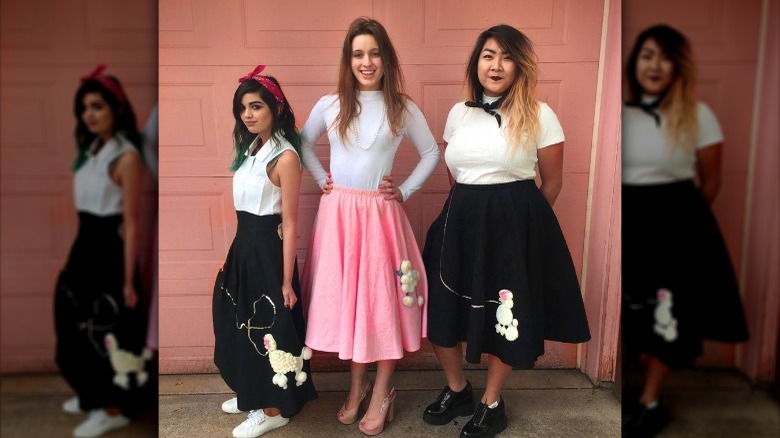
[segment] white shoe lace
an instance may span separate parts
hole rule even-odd
[[[253,410],[248,413],[247,419],[243,422],[248,426],[254,426],[258,425],[266,420],[266,417],[262,408],[257,410]]]
[[[106,415],[105,411],[102,409],[93,409],[95,410],[91,410],[88,417],[87,422],[101,422],[105,419]]]

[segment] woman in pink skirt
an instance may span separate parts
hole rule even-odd
[[[306,308],[307,328],[306,345],[315,350],[338,353],[341,360],[351,360],[351,386],[348,398],[339,411],[338,418],[345,425],[357,421],[359,407],[368,405],[359,430],[368,435],[378,434],[392,417],[395,393],[389,381],[396,363],[407,352],[417,351],[426,332],[427,284],[420,251],[402,205],[429,177],[439,162],[439,149],[421,111],[403,91],[403,81],[397,55],[383,26],[375,20],[360,17],[350,25],[343,45],[337,93],[325,95],[315,105],[302,131],[304,141],[302,149],[303,163],[323,190],[302,278],[302,291]],[[401,185],[395,185],[391,175],[394,157],[404,134],[411,140],[421,157],[411,175]],[[314,144],[326,131],[330,146],[330,171],[326,171],[313,150]],[[369,363],[377,362],[376,382],[372,383],[367,374]]]

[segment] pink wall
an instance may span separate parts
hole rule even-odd
[[[469,1],[372,0],[345,0],[326,2],[300,0],[287,2],[225,0],[220,2],[161,0],[159,29],[160,93],[160,325],[160,372],[213,372],[213,336],[211,324],[211,298],[214,277],[226,254],[236,228],[231,192],[231,134],[233,123],[229,105],[239,77],[259,63],[268,65],[266,72],[279,78],[302,125],[319,96],[334,90],[341,42],[350,20],[362,14],[375,17],[385,25],[399,53],[409,93],[422,110],[439,143],[448,110],[462,95],[463,70],[470,48],[480,30],[503,21],[526,31],[537,47],[542,72],[538,95],[556,111],[567,134],[563,190],[555,206],[579,273],[583,276],[585,239],[592,233],[616,233],[608,210],[587,227],[592,155],[600,148],[613,149],[604,155],[614,157],[616,145],[593,142],[605,0],[568,0],[552,2],[495,1],[487,9],[482,3]],[[443,161],[431,179],[405,206],[419,243],[445,200],[448,185]],[[300,200],[299,260],[302,265],[318,199],[318,188],[306,173]],[[539,367],[578,367],[577,347],[551,343]],[[400,148],[394,171],[398,179],[407,176],[417,159],[412,147],[405,141]],[[429,347],[403,360],[401,367],[429,367],[437,365]],[[598,310],[589,317],[597,334],[602,323],[616,324],[617,313]],[[612,259],[599,256],[592,259],[587,269],[602,270]],[[608,292],[604,285],[596,284],[585,292],[598,297]],[[343,366],[321,355],[316,365],[324,368]],[[602,190],[614,183],[609,176],[592,187]],[[327,149],[324,143],[318,145],[318,154],[326,159]],[[615,115],[601,114],[603,124]],[[597,200],[596,207],[615,208]],[[608,334],[599,342],[612,342]]]
[[[621,160],[620,149],[621,127],[621,67],[620,50],[621,0],[610,0],[605,3],[605,18],[601,46],[601,65],[596,123],[593,153],[591,157],[591,170],[589,202],[584,276],[582,280],[586,309],[591,322],[592,338],[583,348],[579,367],[596,384],[602,381],[616,381],[619,355],[618,348],[618,334],[620,318],[620,287],[621,249],[620,228],[621,224],[620,205]]]
[[[780,163],[780,85],[777,80],[780,76],[780,0],[764,0],[761,29],[763,47],[759,54],[759,68],[757,83],[760,91],[757,95],[754,119],[755,125],[751,145],[752,154],[748,176],[749,194],[747,213],[747,225],[744,241],[744,261],[741,269],[746,311],[748,316],[751,338],[741,350],[738,357],[738,365],[753,381],[776,381],[780,309],[780,243],[780,173],[778,167]]]
[[[156,1],[89,0],[58,2],[39,0],[3,0],[0,4],[2,63],[0,70],[2,128],[0,132],[2,225],[0,235],[0,300],[2,331],[0,343],[0,372],[52,371],[56,369],[54,363],[53,292],[56,275],[63,265],[75,236],[77,217],[73,206],[71,165],[75,154],[73,134],[75,123],[72,113],[72,100],[81,76],[90,72],[100,61],[108,64],[110,72],[121,79],[134,106],[139,123],[143,124],[157,99],[156,44]],[[143,208],[150,219],[158,193],[151,178],[145,183]],[[149,234],[151,224],[146,222],[144,233]],[[148,242],[141,250],[149,250]]]
[[[765,94],[776,89],[777,71],[766,70],[768,75],[761,91],[757,95],[755,79],[760,55],[777,62],[777,51],[759,54],[762,0],[713,0],[706,2],[656,1],[626,0],[623,9],[623,35],[624,59],[639,32],[652,24],[663,23],[676,27],[690,39],[699,69],[698,95],[713,109],[721,124],[725,138],[723,154],[722,185],[713,207],[735,267],[739,272],[752,336],[751,342],[739,347],[732,344],[707,343],[698,364],[705,366],[738,366],[737,350],[744,349],[742,357],[756,358],[756,349],[774,351],[777,327],[777,297],[769,295],[756,277],[761,275],[763,259],[772,250],[777,251],[777,240],[767,240],[768,223],[778,219],[756,218],[772,211],[759,211],[769,205],[777,206],[777,192],[759,191],[777,171],[777,159],[771,160],[778,147],[776,131],[772,140],[772,128],[776,130],[777,112],[754,113],[754,106],[756,97],[766,95],[764,105],[776,104],[776,94]],[[751,150],[755,147],[756,156],[768,159],[761,165],[774,166],[773,170],[749,169]],[[756,146],[751,145],[753,122],[759,123],[759,132],[764,140]],[[766,375],[766,360],[761,366],[753,364],[752,376]],[[746,226],[757,226],[761,229],[760,236],[746,234]],[[765,253],[757,252],[756,239],[764,239]],[[758,312],[757,308],[773,302],[776,306]],[[745,210],[749,199],[754,199],[753,206],[746,214]],[[762,368],[762,373],[755,371],[755,367]],[[774,32],[778,26],[774,18]]]

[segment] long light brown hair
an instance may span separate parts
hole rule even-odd
[[[637,78],[636,65],[642,47],[646,40],[651,39],[656,42],[664,53],[673,63],[673,77],[672,82],[664,94],[658,107],[660,112],[664,114],[667,124],[667,136],[672,147],[681,147],[685,149],[693,149],[697,140],[699,127],[697,109],[697,102],[695,93],[696,69],[692,49],[686,37],[675,29],[667,25],[656,25],[643,31],[637,38],[628,59],[626,67],[626,85],[627,103],[639,104],[642,96],[642,89]]]
[[[515,63],[516,69],[514,81],[503,98],[500,108],[507,117],[508,138],[510,143],[510,153],[514,153],[522,147],[526,152],[534,147],[539,131],[539,105],[535,95],[538,78],[537,58],[531,42],[523,33],[509,25],[501,24],[492,27],[482,32],[478,37],[468,62],[466,73],[466,92],[470,99],[477,101],[481,100],[485,89],[479,81],[478,70],[478,64],[482,50],[488,39],[493,38],[504,52]]]
[[[403,76],[397,54],[384,27],[376,20],[366,17],[359,17],[351,23],[344,40],[340,65],[338,87],[337,91],[340,105],[339,112],[333,123],[337,126],[339,135],[342,140],[346,138],[350,123],[360,114],[360,104],[357,98],[358,82],[352,71],[351,63],[352,53],[352,40],[359,35],[372,35],[377,42],[384,72],[381,81],[381,87],[387,111],[387,117],[392,134],[396,135],[402,130],[407,97],[403,90]]]

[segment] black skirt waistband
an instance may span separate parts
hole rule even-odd
[[[242,229],[271,228],[276,229],[281,222],[281,217],[279,214],[263,215],[257,215],[244,211],[237,211],[238,227]]]
[[[106,216],[99,216],[88,212],[78,211],[78,237],[82,239],[86,238],[95,237],[101,239],[114,237],[119,238],[119,229],[123,222],[123,215],[119,214]]]
[[[123,220],[123,216],[121,213],[117,214],[110,215],[104,216],[96,215],[92,213],[82,211],[78,211],[78,216],[80,224],[90,225],[94,225],[98,226],[102,225],[109,226],[120,224]]]
[[[455,187],[457,189],[487,191],[495,191],[517,189],[527,189],[536,188],[535,180],[529,180],[519,180],[505,183],[489,184],[465,184],[456,182]]]
[[[696,189],[694,182],[690,179],[671,182],[651,184],[622,184],[622,188],[624,191],[645,192],[657,191],[658,192],[677,192],[684,190]]]

